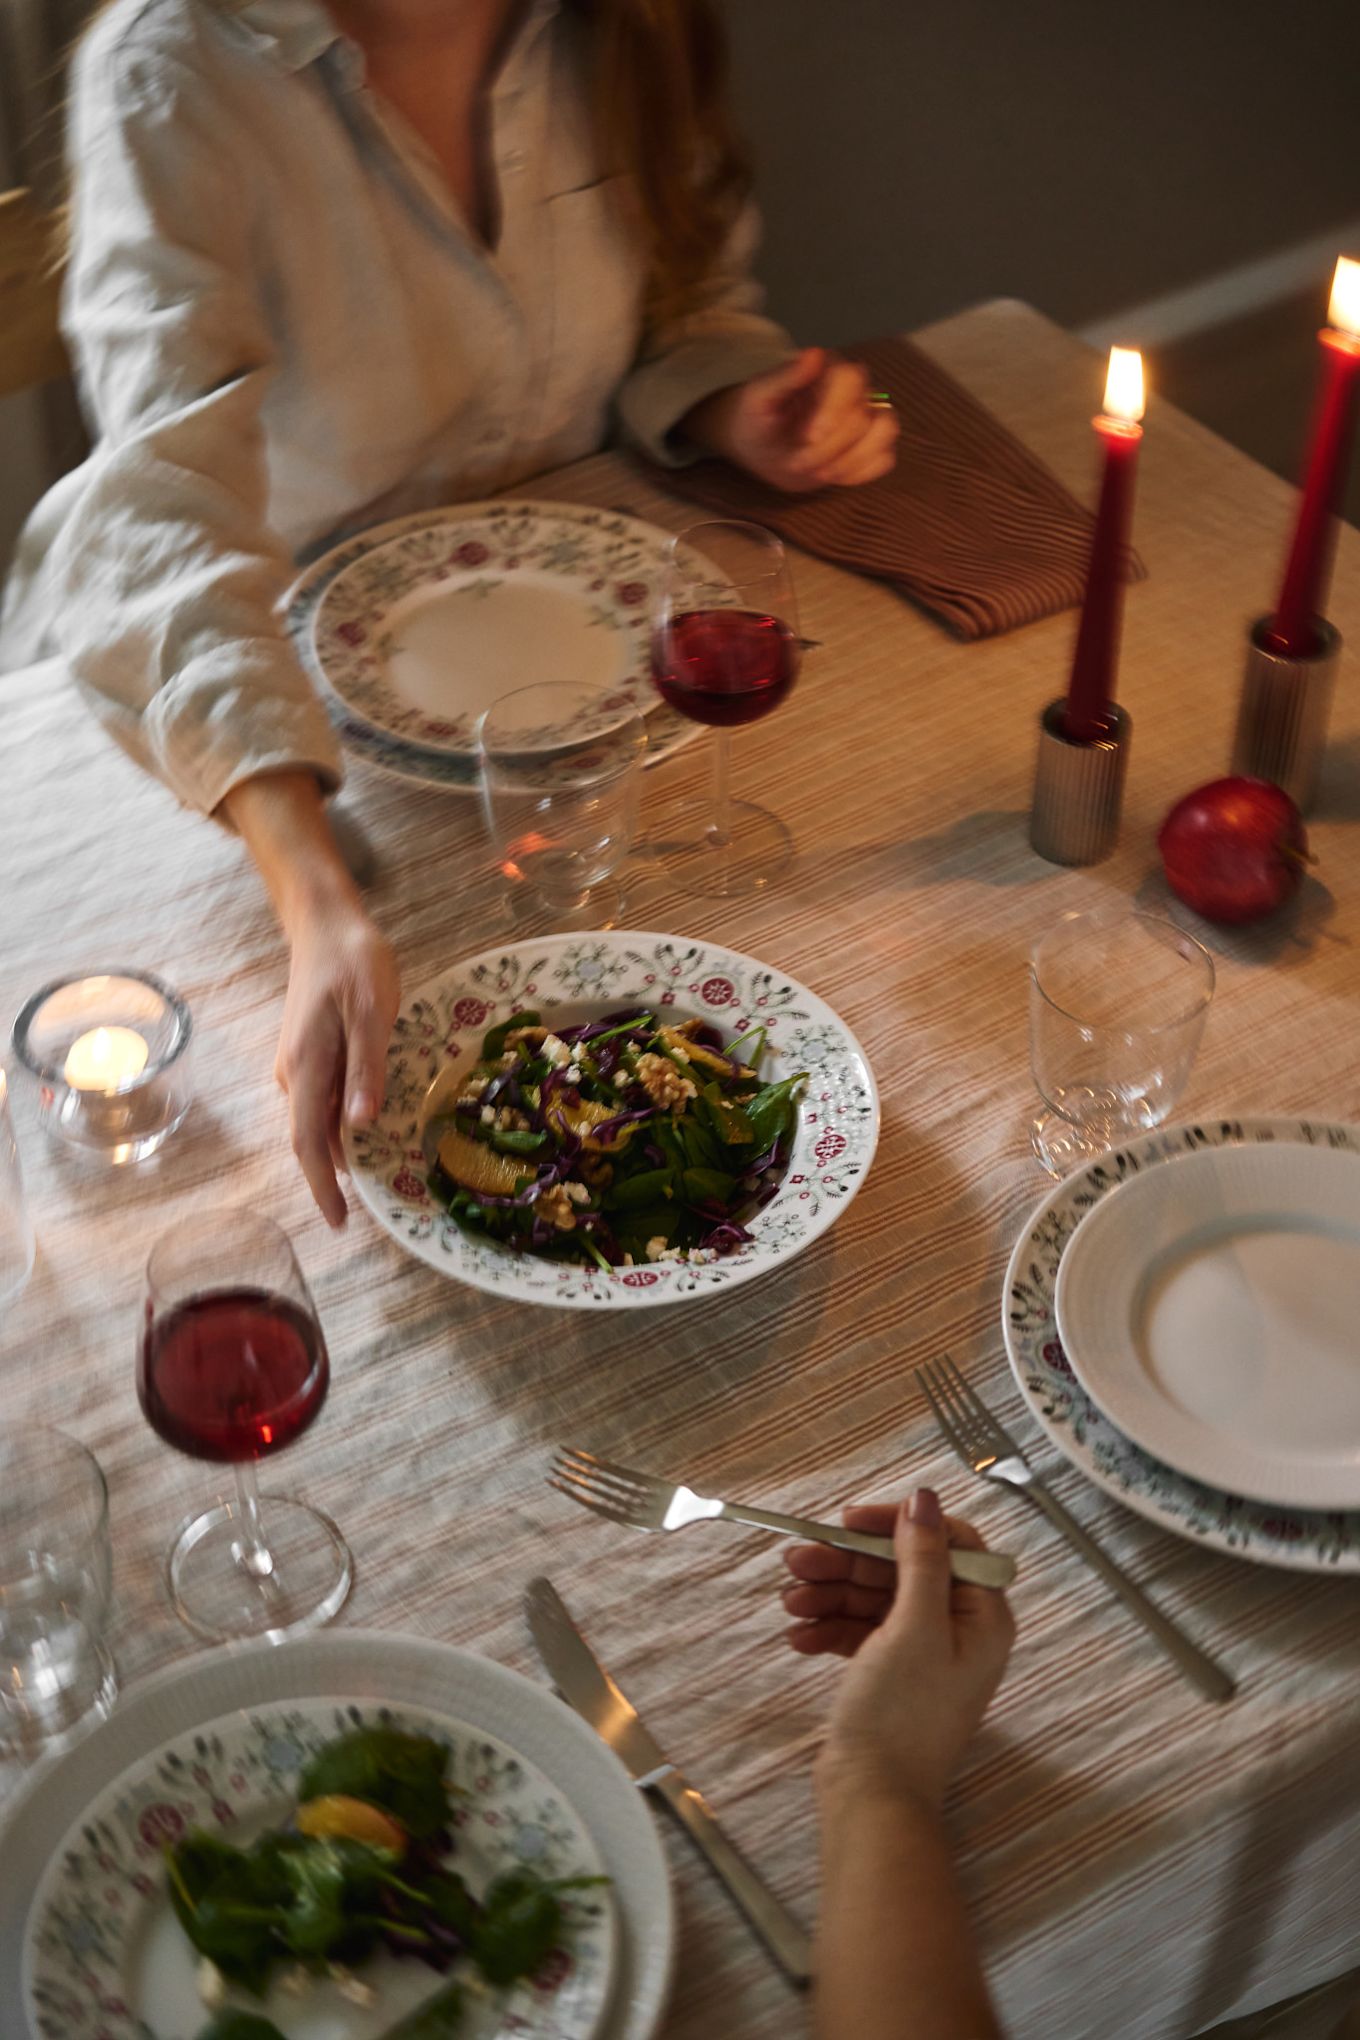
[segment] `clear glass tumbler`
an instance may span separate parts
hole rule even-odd
[[[25,1197],[22,1169],[9,1108],[7,1077],[0,1067],[0,1313],[14,1301],[25,1286],[32,1271],[35,1255],[35,1236]]]
[[[97,1461],[81,1444],[59,1431],[35,1424],[0,1428],[0,1750],[26,1759],[67,1744],[111,1709],[117,1693],[116,1673],[104,1636],[110,1603],[111,1553],[107,1483]]]
[[[1204,946],[1167,919],[1120,906],[1067,914],[1035,944],[1030,960],[1030,1048],[1034,1080],[1047,1109],[1032,1124],[1033,1151],[1045,1169],[1058,1179],[1129,1138],[1164,1122],[1184,1091],[1202,1035],[1215,984],[1214,962]]]
[[[596,692],[565,684],[547,683],[511,691],[483,714],[477,729],[485,817],[499,868],[510,886],[512,906],[518,911],[546,912],[562,928],[606,928],[616,924],[622,911],[619,876],[631,852],[636,831],[641,767],[648,739],[642,714]]]

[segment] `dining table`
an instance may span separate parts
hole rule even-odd
[[[882,1091],[882,1141],[861,1192],[800,1258],[757,1281],[646,1313],[554,1310],[459,1286],[408,1256],[356,1206],[339,1234],[321,1220],[295,1163],[274,1064],[287,977],[287,951],[240,841],[183,809],[113,746],[56,661],[0,678],[4,768],[0,988],[6,1014],[58,974],[130,964],[167,978],[193,1012],[196,1100],[184,1125],[151,1160],[115,1170],[40,1130],[36,1097],[16,1080],[12,1100],[39,1250],[32,1280],[0,1324],[3,1420],[60,1425],[94,1451],[110,1480],[115,1602],[112,1641],[123,1689],[203,1649],[170,1610],[162,1572],[172,1533],[227,1472],[175,1454],[145,1424],[134,1387],[135,1329],[148,1250],[188,1214],[224,1204],[271,1214],[293,1237],[332,1356],[328,1406],[264,1480],[329,1510],[350,1540],[357,1577],[339,1623],[445,1640],[542,1680],[520,1605],[529,1579],[548,1572],[619,1682],[779,1897],[810,1928],[820,1901],[813,1767],[842,1666],[787,1651],[783,1554],[770,1535],[721,1524],[651,1538],[577,1510],[545,1478],[555,1445],[582,1446],[720,1495],[823,1518],[927,1484],[1019,1561],[1014,1658],[948,1801],[947,1817],[1002,2020],[1014,2040],[1179,2040],[1322,1983],[1360,1963],[1360,1594],[1355,1577],[1269,1568],[1166,1532],[1079,1477],[1029,1422],[1002,1348],[1005,1266],[1026,1217],[1050,1186],[1031,1153],[1026,959],[1034,939],[1062,913],[1128,899],[1167,910],[1155,834],[1173,800],[1227,770],[1248,624],[1270,605],[1294,498],[1288,485],[1157,397],[1154,354],[1134,532],[1148,577],[1128,591],[1117,693],[1133,727],[1119,847],[1089,870],[1043,862],[1027,838],[1039,712],[1065,685],[1077,621],[1071,611],[982,642],[960,643],[890,587],[795,552],[791,561],[809,654],[786,706],[736,737],[734,785],[784,815],[797,847],[786,875],[749,899],[683,893],[646,849],[671,799],[705,786],[706,745],[693,744],[646,775],[630,925],[730,945],[813,987],[859,1036]],[[1218,989],[1180,1116],[1281,1114],[1360,1120],[1360,670],[1344,660],[1310,840],[1316,859],[1291,910],[1258,930],[1195,928],[1215,956]],[[339,801],[372,853],[367,896],[412,989],[464,956],[517,938],[476,801],[402,782],[355,761]],[[1086,502],[1104,361],[1032,308],[1000,299],[911,336]],[[1239,1683],[1227,1706],[1200,1697],[1041,1518],[964,1471],[938,1434],[913,1369],[948,1351],[1087,1529]],[[685,1839],[665,1823],[681,1931],[665,2040],[792,2040],[810,2017]],[[677,531],[699,514],[622,451],[608,451],[518,492],[614,508]],[[1344,638],[1360,645],[1360,534],[1342,528],[1330,610]]]

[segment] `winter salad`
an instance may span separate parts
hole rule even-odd
[[[453,1864],[454,1793],[447,1781],[448,1751],[440,1741],[390,1728],[360,1728],[320,1748],[299,1778],[299,1805],[286,1825],[267,1829],[244,1848],[197,1828],[166,1849],[171,1904],[199,1959],[199,1994],[212,2017],[197,2040],[283,2040],[271,2019],[227,2002],[236,1991],[259,2001],[276,1986],[289,1998],[304,1997],[318,1978],[328,1978],[358,2006],[375,2004],[375,1988],[362,1972],[381,1949],[455,1976],[389,2029],[392,2040],[436,2040],[461,2033],[470,1996],[535,1976],[570,1936],[570,1904],[563,1894],[606,1881],[596,1878],[547,1881],[526,1866],[508,1869],[477,1896]]]
[[[516,1251],[619,1269],[662,1260],[713,1259],[727,1255],[752,1238],[744,1222],[775,1195],[792,1145],[804,1075],[763,1081],[764,1029],[756,1029],[730,1046],[703,1020],[664,1021],[639,1008],[555,1030],[532,1011],[517,1012],[485,1034],[480,1057],[425,1130],[431,1189],[464,1231]]]

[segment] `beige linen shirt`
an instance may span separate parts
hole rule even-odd
[[[29,520],[7,594],[2,659],[15,664],[57,648],[112,734],[187,804],[210,812],[237,781],[263,770],[306,765],[334,784],[340,764],[329,722],[280,624],[280,601],[299,562],[360,525],[444,501],[475,498],[596,451],[615,430],[661,459],[677,457],[666,436],[695,401],[785,360],[790,342],[764,317],[748,269],[750,230],[690,310],[661,327],[646,325],[642,252],[596,152],[588,111],[580,20],[557,0],[534,0],[490,92],[487,133],[501,220],[494,251],[472,236],[425,148],[366,86],[362,57],[315,0],[252,0],[234,13],[214,0],[117,0],[83,42],[74,70],[70,147],[76,199],[64,321],[97,444],[86,464],[57,484]]]

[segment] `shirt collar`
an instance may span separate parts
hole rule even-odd
[[[305,69],[335,44],[350,47],[321,0],[223,0],[224,8],[281,67],[289,72]],[[561,0],[532,0],[502,68],[503,74],[560,9]]]

